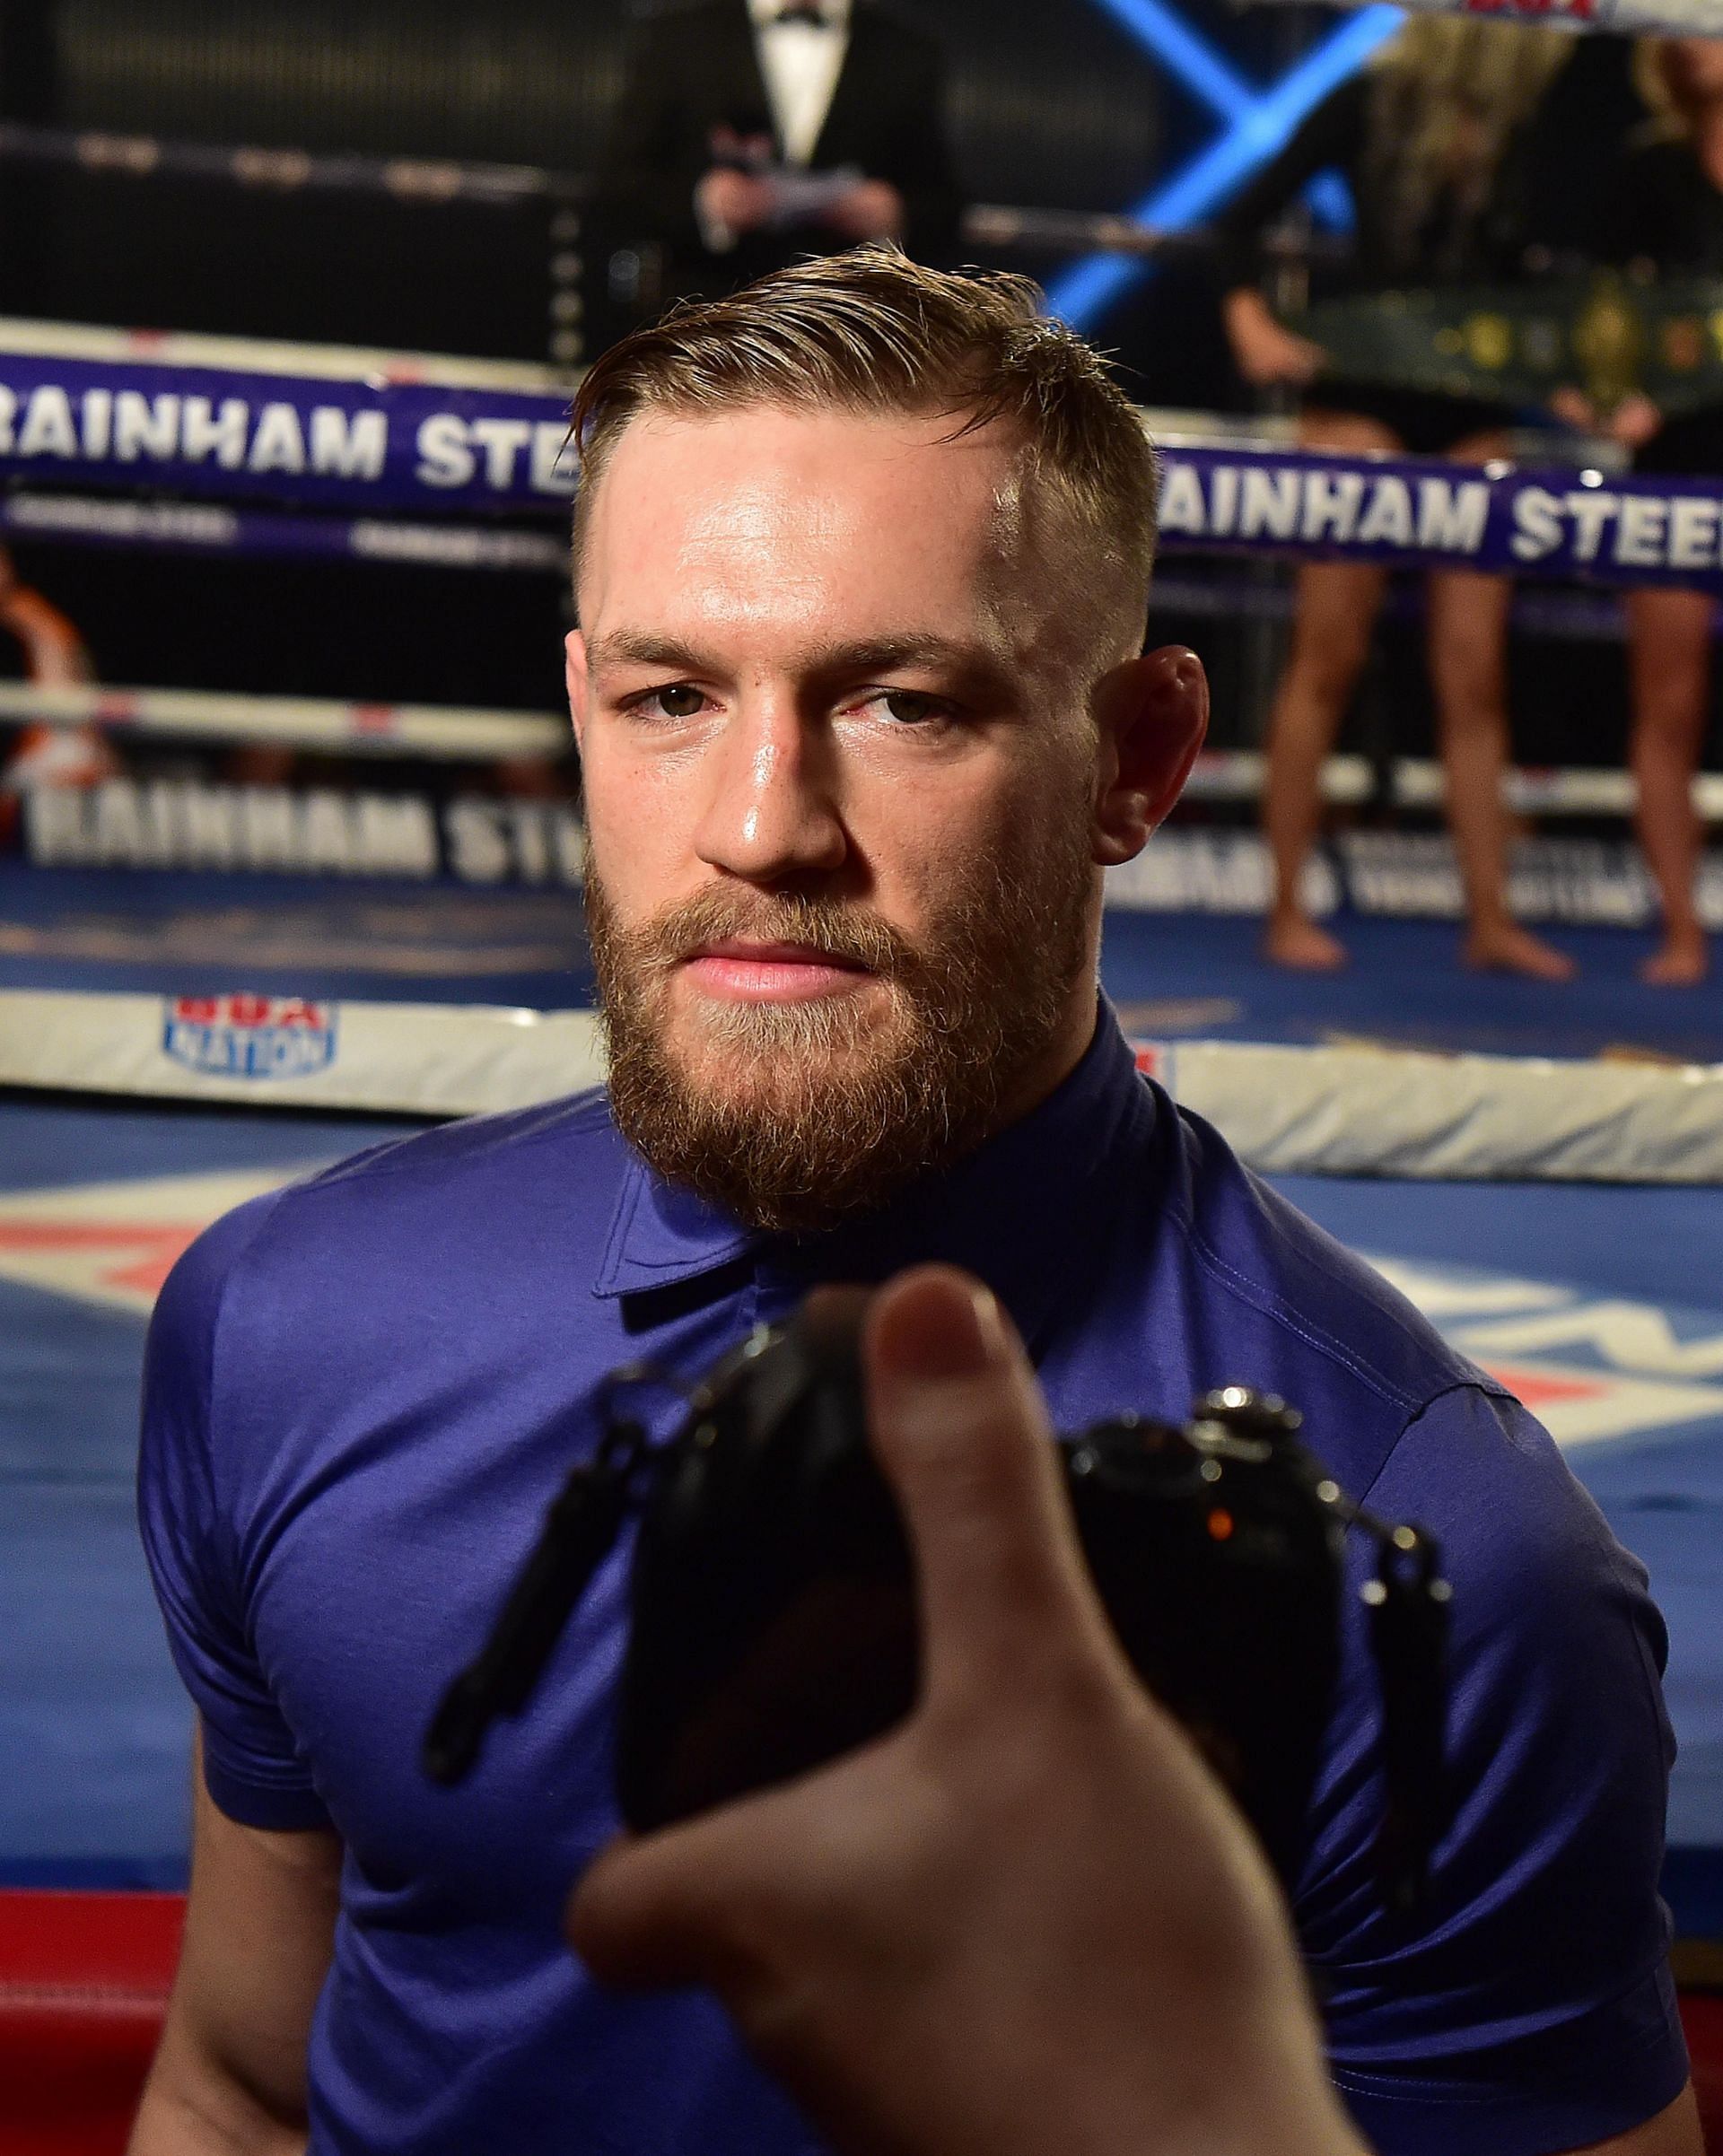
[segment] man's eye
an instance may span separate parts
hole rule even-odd
[[[879,700],[889,717],[898,723],[908,726],[922,725],[949,717],[949,708],[939,698],[921,693],[901,691],[883,693]]]
[[[704,694],[697,688],[688,684],[673,684],[652,691],[639,700],[638,708],[650,711],[654,708],[661,715],[674,719],[692,717],[699,711],[704,702]]]

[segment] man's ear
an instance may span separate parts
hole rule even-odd
[[[565,639],[565,676],[566,690],[577,750],[583,746],[589,683],[585,644],[582,632],[570,631]]]
[[[1100,763],[1093,834],[1094,859],[1103,866],[1115,866],[1136,857],[1176,800],[1203,741],[1209,717],[1209,687],[1201,660],[1188,648],[1168,645],[1116,668],[1103,677],[1094,694],[1093,711],[1099,731]]]

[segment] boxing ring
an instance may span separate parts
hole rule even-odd
[[[188,1706],[169,1662],[132,1523],[136,1396],[146,1313],[174,1257],[206,1223],[244,1197],[426,1120],[564,1092],[599,1075],[579,909],[582,835],[569,789],[499,793],[483,768],[504,758],[554,772],[566,740],[557,714],[249,696],[167,686],[39,691],[4,684],[0,715],[119,744],[135,766],[84,787],[25,793],[0,877],[0,2073],[28,2068],[39,2100],[22,2150],[57,2147],[55,2125],[129,2085],[155,2022],[187,1858]],[[1395,851],[1366,831],[1321,865],[1356,955],[1345,974],[1289,976],[1256,954],[1264,863],[1247,832],[1199,820],[1169,831],[1110,886],[1103,982],[1146,1061],[1322,1223],[1380,1265],[1460,1348],[1507,1380],[1549,1425],[1622,1539],[1644,1559],[1672,1628],[1669,1696],[1679,1739],[1666,1881],[1689,1983],[1723,1968],[1723,1017],[1717,991],[1656,991],[1636,981],[1649,903],[1615,845],[1528,855],[1518,895],[1584,973],[1561,987],[1465,973],[1456,960],[1451,875],[1424,841]],[[0,528],[37,546],[457,566],[485,578],[558,574],[569,484],[560,426],[567,385],[538,371],[0,323]],[[1410,568],[1456,561],[1576,580],[1599,605],[1620,581],[1675,578],[1723,590],[1723,489],[1500,466],[1469,477],[1410,459],[1324,458],[1218,434],[1166,447],[1168,551],[1360,556]],[[318,762],[312,779],[238,784],[151,756],[263,747]],[[1521,807],[1619,814],[1616,773],[1519,772]],[[1335,758],[1330,798],[1431,800],[1435,774],[1412,761],[1385,775]],[[1236,752],[1207,759],[1193,789],[1199,812],[1247,801],[1260,772]]]

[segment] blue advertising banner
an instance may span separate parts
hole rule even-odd
[[[1667,582],[1723,591],[1723,480],[1605,474],[1596,470],[1529,470],[1500,464],[1474,470],[1434,459],[1348,457],[1307,451],[1179,444],[1162,451],[1161,531],[1168,549],[1269,554],[1630,584]]]
[[[565,505],[574,487],[564,401],[549,394],[374,380],[356,380],[120,360],[0,353],[0,469],[45,479],[320,507],[513,512]]]
[[[0,352],[0,474],[32,483],[193,497],[197,500],[351,513],[378,521],[345,529],[289,531],[250,513],[216,528],[169,530],[175,511],[161,502],[129,534],[87,505],[57,517],[45,495],[4,523],[73,538],[264,552],[342,552],[458,561],[464,550],[447,538],[389,545],[385,520],[405,516],[564,514],[575,484],[561,392],[396,379],[385,372],[354,378],[125,357]],[[1162,450],[1161,530],[1168,551],[1225,551],[1626,584],[1668,581],[1723,591],[1723,479],[1606,475],[1596,469],[1469,468],[1431,459],[1354,457],[1274,447],[1176,441]],[[542,566],[524,534],[490,566]]]

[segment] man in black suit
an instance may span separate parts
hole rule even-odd
[[[830,253],[867,240],[894,239],[919,258],[939,260],[955,243],[960,204],[944,127],[944,56],[925,33],[868,0],[695,0],[647,16],[634,35],[608,161],[607,188],[617,205],[618,225],[667,249],[666,292],[713,293],[737,287],[808,253]]]

